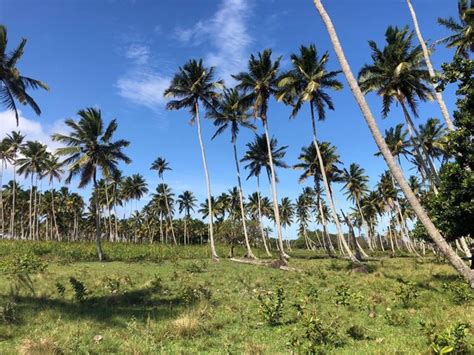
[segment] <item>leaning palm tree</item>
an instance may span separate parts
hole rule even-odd
[[[421,46],[413,47],[412,42],[414,34],[408,31],[408,27],[401,29],[390,26],[386,29],[385,38],[387,43],[383,50],[379,49],[374,41],[369,41],[369,45],[372,51],[372,64],[363,66],[359,73],[359,81],[360,87],[364,93],[375,92],[382,97],[383,104],[382,117],[387,116],[394,101],[398,102],[402,109],[415,152],[424,163],[426,172],[433,184],[438,184],[437,172],[433,162],[419,140],[419,135],[407,108],[407,104],[414,116],[418,116],[417,104],[418,100],[423,102],[432,99],[432,91],[428,85],[431,79],[424,63]]]
[[[447,47],[450,48],[456,47],[455,55],[469,58],[469,52],[474,52],[474,3],[470,0],[458,0],[458,10],[460,21],[459,23],[451,17],[447,19],[438,18],[438,23],[455,33],[441,40],[442,43],[446,43]]]
[[[3,173],[7,166],[7,162],[9,161],[9,157],[10,153],[8,144],[5,139],[0,141],[0,213],[1,225],[0,234],[4,239],[4,235],[5,229],[4,227],[5,223],[4,211],[3,192]]]
[[[68,165],[68,176],[65,182],[69,183],[73,177],[79,175],[79,188],[85,187],[92,181],[94,186],[94,190],[97,190],[98,171],[107,171],[112,175],[118,171],[118,163],[122,161],[128,164],[132,161],[123,153],[123,149],[129,145],[129,141],[123,140],[111,141],[118,126],[116,120],[113,120],[105,127],[103,119],[100,110],[95,108],[86,108],[77,113],[80,118],[78,122],[71,119],[66,119],[65,123],[72,131],[68,134],[53,134],[52,139],[67,145],[56,150],[57,154],[61,156],[65,156],[64,164]],[[96,246],[99,261],[103,260],[104,256],[101,244],[100,213],[99,198],[95,198],[95,212]]]
[[[253,259],[256,258],[251,249],[247,228],[244,206],[242,185],[241,183],[240,168],[237,150],[237,136],[241,127],[248,128],[252,130],[256,129],[254,125],[248,121],[251,115],[249,111],[250,107],[249,102],[246,102],[244,98],[237,89],[226,89],[223,94],[222,98],[216,104],[215,109],[208,112],[208,116],[214,120],[214,124],[217,128],[215,133],[213,139],[218,135],[223,133],[229,127],[231,135],[231,142],[233,149],[238,185],[240,211],[244,232],[245,243],[247,251],[246,256]]]
[[[445,103],[443,99],[441,91],[438,91],[435,82],[435,72],[432,65],[429,52],[426,44],[422,36],[415,11],[411,2],[411,0],[406,0],[409,9],[414,25],[415,32],[420,43],[423,53],[424,59],[428,69],[434,91],[434,94],[439,106],[447,126],[449,130],[454,131],[455,129],[454,125],[450,117]]]
[[[184,225],[184,244],[189,244],[189,239],[187,227],[187,223],[189,220],[191,211],[193,211],[196,206],[197,200],[194,195],[191,191],[185,190],[182,194],[178,195],[177,201],[179,210],[180,213],[185,212]]]
[[[361,219],[363,225],[367,232],[367,239],[369,247],[372,251],[373,247],[369,233],[369,229],[365,218],[360,205],[361,198],[369,192],[368,185],[368,177],[365,173],[365,170],[355,163],[352,163],[349,167],[349,171],[344,167],[342,175],[343,187],[346,192],[346,196],[356,204],[357,209],[360,214]]]
[[[159,178],[161,178],[163,185],[164,183],[164,172],[168,170],[173,170],[169,167],[169,163],[163,158],[159,156],[152,164],[150,169],[153,170],[157,171]],[[167,199],[167,195],[166,194],[164,195],[168,218],[169,219],[170,227],[173,239],[175,245],[177,245],[177,242],[173,226],[173,222],[171,214],[170,209],[169,203]]]
[[[9,153],[8,156],[9,162],[13,167],[13,178],[12,201],[11,213],[10,224],[10,235],[15,239],[15,229],[16,207],[16,191],[17,187],[16,176],[17,164],[16,160],[24,139],[26,137],[17,131],[12,131],[10,135],[8,133],[4,141],[8,148]]]
[[[237,80],[237,88],[243,90],[246,94],[246,99],[252,103],[254,117],[261,119],[264,130],[266,139],[271,179],[272,195],[275,220],[277,231],[278,242],[280,247],[280,258],[283,262],[290,257],[284,252],[280,219],[276,181],[276,177],[271,147],[271,138],[269,133],[267,111],[270,98],[277,93],[278,73],[281,57],[273,61],[271,57],[272,53],[271,49],[266,49],[262,52],[258,53],[257,57],[252,54],[249,59],[247,72],[242,72],[232,77]]]
[[[14,112],[17,125],[19,124],[19,112],[15,100],[21,104],[30,106],[34,110],[37,115],[41,115],[41,109],[32,97],[27,93],[28,89],[41,89],[49,90],[47,84],[35,79],[21,75],[16,65],[24,53],[24,48],[27,41],[24,37],[18,46],[11,52],[7,54],[7,30],[5,26],[0,25],[0,100],[6,108]]]
[[[48,156],[47,146],[37,141],[29,141],[24,145],[22,146],[20,150],[22,157],[17,160],[18,168],[18,173],[26,178],[31,177],[30,184],[29,214],[29,233],[30,239],[34,239],[35,233],[34,226],[35,228],[36,207],[36,203],[33,207],[33,193],[35,193],[35,202],[36,200],[37,181],[44,170],[46,164],[46,160]]]
[[[320,0],[312,0],[324,23],[329,35],[332,44],[346,78],[353,94],[360,108],[373,137],[383,156],[386,161],[392,175],[399,185],[410,205],[420,221],[426,229],[428,234],[439,248],[441,252],[445,255],[457,271],[474,287],[474,272],[469,269],[441,235],[433,223],[428,216],[426,212],[406,181],[401,170],[387,146],[361,90],[350,68],[331,20]]]
[[[328,71],[326,67],[329,59],[329,54],[326,52],[319,58],[315,45],[311,45],[308,47],[300,46],[300,54],[291,54],[292,68],[289,72],[283,74],[279,82],[280,91],[277,98],[293,107],[291,118],[295,117],[306,102],[310,105],[312,132],[312,141],[315,148],[321,174],[323,184],[329,204],[333,219],[335,222],[339,240],[343,239],[342,229],[340,225],[334,200],[329,185],[322,156],[318,145],[315,112],[316,109],[320,122],[326,118],[326,107],[330,110],[334,110],[334,106],[331,98],[326,91],[327,89],[336,90],[341,90],[343,86],[341,82],[337,80],[338,71]]]
[[[212,258],[215,260],[219,259],[215,246],[214,240],[213,217],[212,211],[211,188],[204,145],[201,132],[200,109],[200,104],[208,109],[212,109],[219,95],[215,90],[223,88],[222,81],[214,81],[214,67],[206,68],[203,64],[202,60],[193,60],[186,63],[172,79],[170,86],[164,93],[165,97],[172,97],[176,99],[168,102],[166,106],[168,110],[177,110],[185,108],[189,108],[191,115],[191,123],[197,122],[197,129],[206,181],[208,197],[207,201],[208,205],[209,233]]]
[[[55,231],[57,240],[60,239],[58,226],[57,224],[55,206],[54,202],[55,198],[54,191],[54,179],[60,181],[63,173],[62,164],[57,156],[53,154],[49,154],[45,163],[45,167],[42,176],[48,178],[51,189],[50,191],[51,195],[51,209]]]

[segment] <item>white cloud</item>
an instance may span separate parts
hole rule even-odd
[[[177,28],[175,31],[176,38],[184,44],[199,45],[209,40],[213,49],[206,55],[206,61],[208,65],[215,66],[220,74],[227,82],[232,81],[231,75],[245,69],[247,63],[249,52],[249,47],[253,41],[248,31],[249,5],[247,0],[223,0],[217,11],[210,20],[200,21],[190,28]]]
[[[169,85],[170,79],[166,77],[163,77],[152,71],[141,68],[137,68],[117,81],[116,85],[119,90],[119,95],[127,99],[136,104],[142,105],[152,109],[156,109],[164,105],[165,100],[163,96],[163,92]]]
[[[133,61],[138,65],[143,65],[148,63],[150,54],[150,50],[148,46],[141,44],[133,44],[128,47],[126,53],[125,51],[125,56]]]

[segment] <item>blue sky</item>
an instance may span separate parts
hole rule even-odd
[[[329,69],[339,69],[325,29],[311,1],[189,0],[119,0],[2,0],[0,4],[0,23],[7,25],[10,49],[24,36],[28,39],[26,50],[19,67],[23,74],[45,81],[51,88],[51,92],[33,92],[44,113],[39,118],[28,108],[22,108],[22,122],[20,128],[31,138],[50,143],[49,134],[63,130],[63,118],[74,117],[79,109],[92,106],[101,108],[105,120],[117,118],[119,125],[117,137],[128,139],[132,143],[126,151],[134,163],[123,167],[124,174],[142,173],[153,191],[159,179],[148,168],[157,155],[165,157],[173,169],[165,178],[176,194],[186,189],[193,190],[201,202],[205,197],[205,187],[196,129],[188,124],[188,112],[167,112],[164,108],[165,100],[162,93],[177,68],[191,58],[203,58],[208,65],[215,65],[219,75],[232,85],[230,74],[244,70],[249,54],[271,47],[275,54],[283,56],[282,67],[289,67],[289,56],[302,44],[315,43],[320,53],[328,50],[331,56]],[[326,0],[325,5],[334,23],[348,60],[355,74],[371,58],[367,40],[373,39],[382,47],[384,33],[388,25],[412,25],[405,0]],[[332,93],[336,111],[328,112],[326,121],[319,123],[319,139],[335,144],[345,166],[355,161],[367,170],[371,186],[376,184],[378,177],[385,169],[384,160],[373,156],[377,148],[346,84],[344,90]],[[268,115],[270,130],[280,144],[289,146],[286,159],[287,164],[294,164],[302,146],[310,143],[311,136],[307,110],[303,109],[296,120],[289,121],[289,108],[272,101]],[[215,128],[206,119],[203,130],[214,196],[236,185],[230,138],[227,134],[210,141]],[[456,0],[414,0],[414,4],[425,40],[436,40],[449,34],[435,22],[437,17],[457,16]],[[298,171],[280,170],[279,197],[297,197],[303,186],[297,183]],[[441,117],[438,106],[433,102],[420,105],[420,123],[431,117]],[[453,52],[439,46],[431,58],[436,69],[452,58]],[[402,122],[400,108],[394,106],[388,118],[378,120],[382,129]],[[0,112],[0,135],[15,129],[13,118],[9,112]],[[370,94],[368,100],[374,114],[380,118],[381,100]],[[243,154],[245,146],[253,137],[252,132],[242,132],[239,138],[239,151]],[[448,88],[444,95],[449,111],[453,112],[455,99],[453,88]],[[341,193],[336,192],[336,204],[344,209],[350,206]],[[255,190],[255,181],[244,182],[244,192],[248,194]],[[264,185],[263,192],[270,196],[268,187]]]

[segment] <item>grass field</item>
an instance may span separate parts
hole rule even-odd
[[[46,354],[74,353],[91,354],[114,353],[245,353],[249,354],[302,353],[382,354],[393,353],[427,353],[451,349],[466,353],[472,352],[474,311],[471,291],[457,277],[451,268],[430,257],[419,259],[405,257],[395,258],[384,257],[368,263],[368,273],[353,272],[347,260],[326,258],[303,251],[295,251],[289,264],[299,271],[283,271],[266,267],[241,264],[226,260],[216,263],[209,260],[207,248],[202,247],[118,246],[105,245],[111,261],[103,263],[90,261],[88,251],[94,246],[45,243],[18,243],[0,242],[3,274],[0,279],[0,353]],[[145,261],[139,262],[141,252]]]

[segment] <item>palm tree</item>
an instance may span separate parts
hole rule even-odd
[[[213,138],[222,133],[229,127],[231,134],[231,143],[232,143],[238,183],[239,202],[242,221],[244,232],[245,243],[247,251],[246,256],[253,259],[256,258],[251,249],[247,228],[243,198],[243,192],[241,182],[240,169],[237,148],[237,136],[241,127],[248,128],[252,130],[256,129],[254,125],[247,120],[250,118],[249,107],[249,102],[245,102],[244,98],[237,89],[226,89],[221,99],[217,103],[214,110],[209,111],[208,116],[214,120],[214,124],[217,128]]]
[[[31,186],[29,204],[29,235],[32,240],[35,236],[34,231],[36,212],[36,203],[33,209],[33,192],[35,192],[35,203],[36,201],[36,186],[37,180],[44,170],[46,163],[47,155],[48,157],[47,147],[38,141],[28,141],[25,145],[21,147],[21,153],[22,157],[17,160],[18,169],[18,173],[25,176],[26,179],[31,175],[30,186]]]
[[[271,254],[267,242],[262,218],[264,214],[262,210],[262,199],[259,191],[257,191],[248,196],[248,202],[246,206],[249,211],[251,216],[252,216],[253,220],[258,221],[260,229],[261,236],[267,256],[271,256]]]
[[[401,156],[407,157],[407,156],[412,154],[409,148],[410,144],[407,138],[408,132],[409,131],[405,130],[403,124],[396,124],[395,128],[391,127],[387,130],[385,130],[385,142],[392,155],[396,158],[401,167]],[[378,156],[382,155],[380,151],[374,154]]]
[[[167,170],[173,170],[169,167],[169,163],[164,159],[165,158],[159,157],[152,163],[151,168],[151,170],[156,170],[164,185],[164,172]],[[173,226],[173,222],[170,211],[170,207],[167,199],[167,195],[165,193],[164,198],[165,196],[165,202],[171,230],[172,235],[173,239],[175,245],[177,245],[177,242]]]
[[[214,239],[212,207],[211,192],[211,187],[207,164],[206,156],[201,131],[200,113],[199,110],[200,104],[209,109],[213,107],[219,95],[215,90],[223,88],[222,81],[214,81],[214,67],[208,68],[204,67],[202,60],[197,61],[193,59],[186,63],[172,79],[170,86],[164,93],[165,97],[173,97],[177,99],[167,102],[167,110],[177,110],[185,108],[189,109],[192,117],[191,123],[197,122],[197,129],[206,181],[208,197],[207,201],[209,211],[208,215],[209,221],[209,229],[212,259],[219,260],[215,246]]]
[[[360,215],[363,224],[366,229],[367,233],[367,238],[370,249],[373,249],[369,232],[368,226],[361,208],[360,202],[361,198],[369,192],[368,185],[369,180],[367,175],[365,175],[365,170],[355,163],[352,163],[349,167],[349,171],[344,167],[342,175],[342,180],[344,184],[343,187],[346,191],[346,196],[355,203]]]
[[[399,185],[409,203],[429,235],[439,248],[441,252],[445,255],[458,272],[474,287],[474,273],[464,264],[462,260],[453,250],[439,232],[428,216],[426,212],[407,183],[400,168],[396,162],[384,140],[370,109],[346,59],[334,27],[330,18],[320,0],[312,0],[324,23],[330,38],[332,44],[341,66],[343,72],[354,96],[361,110],[374,139],[388,165],[390,172]]]
[[[281,203],[279,207],[281,215],[281,219],[282,227],[285,228],[286,240],[288,249],[291,250],[290,241],[289,243],[288,234],[288,228],[293,222],[293,220],[295,212],[295,207],[291,200],[287,197],[283,197],[285,198],[282,198]]]
[[[300,162],[294,165],[294,169],[304,170],[299,179],[300,184],[310,177],[314,178],[315,189],[319,189],[320,185],[320,181],[324,181],[326,178],[327,187],[327,191],[332,194],[331,182],[337,182],[341,181],[341,171],[338,166],[341,162],[336,151],[336,147],[327,142],[317,142],[316,146],[313,142],[309,145],[302,148],[298,159]],[[353,261],[357,263],[357,260],[346,242],[342,232],[337,214],[333,213],[332,217],[337,227],[339,225],[338,239],[344,250]],[[320,160],[319,158],[321,158],[324,168],[321,167]],[[324,174],[320,172],[324,170]]]
[[[133,200],[137,201],[143,197],[148,191],[147,183],[146,182],[144,178],[141,174],[134,174],[129,177],[125,179],[130,181],[129,186],[128,197]]]
[[[421,47],[419,46],[412,48],[413,32],[408,32],[408,27],[401,29],[389,26],[385,34],[387,44],[383,50],[379,49],[374,41],[369,41],[369,45],[372,51],[373,64],[363,66],[359,73],[359,82],[361,90],[365,93],[374,91],[382,97],[383,103],[382,116],[387,116],[395,99],[399,103],[402,109],[416,154],[421,157],[426,166],[425,171],[434,185],[438,179],[436,168],[420,141],[418,132],[411,118],[406,105],[410,107],[413,114],[418,118],[417,105],[417,100],[424,102],[432,98],[432,91],[427,85],[431,80],[423,59]]]
[[[429,118],[424,125],[419,125],[420,140],[428,154],[432,159],[438,159],[446,155],[445,146],[446,130],[444,126],[440,123],[439,119],[433,118]]]
[[[17,187],[16,178],[16,171],[17,165],[16,160],[24,139],[24,135],[17,131],[12,131],[11,134],[7,134],[6,138],[3,140],[8,147],[9,152],[8,156],[9,162],[13,167],[13,180],[12,199],[12,203],[10,225],[10,235],[15,239],[15,228],[16,206],[16,191]]]
[[[260,176],[262,168],[265,168],[269,182],[271,183],[272,176],[266,136],[257,134],[252,142],[246,144],[247,150],[244,156],[240,161],[248,163],[244,167],[250,171],[247,179],[255,175],[257,186],[257,191],[259,214],[259,220],[262,238],[265,241],[265,231],[263,227],[263,222],[262,218],[264,214],[262,210],[262,204],[263,200],[260,193]],[[277,139],[272,137],[270,141],[270,149],[273,165],[275,167],[287,168],[288,166],[283,160],[286,153],[287,146],[278,147],[278,143]],[[278,181],[278,177],[274,169],[275,181]],[[266,254],[270,256],[269,252]]]
[[[190,213],[195,209],[197,200],[194,195],[191,191],[185,190],[182,194],[178,195],[177,201],[180,213],[185,212],[184,225],[184,242],[185,246],[187,241],[189,245],[189,238],[187,228],[187,222],[190,218]]]
[[[53,134],[52,139],[67,145],[57,149],[57,154],[61,156],[66,156],[64,164],[68,165],[69,174],[66,180],[68,184],[74,176],[80,175],[79,184],[79,188],[86,186],[92,181],[94,186],[94,190],[97,190],[97,180],[98,170],[109,172],[112,175],[118,172],[118,163],[122,161],[128,164],[132,161],[123,153],[123,149],[129,145],[129,141],[123,140],[111,141],[118,126],[116,120],[113,120],[105,127],[103,119],[100,110],[95,108],[86,108],[77,113],[80,118],[77,122],[72,119],[66,119],[65,124],[72,130],[68,135],[60,134]],[[96,247],[99,261],[102,261],[104,257],[101,244],[100,215],[100,208],[98,199],[95,200],[95,209]]]
[[[420,43],[422,49],[425,62],[431,79],[431,83],[434,90],[434,94],[439,106],[447,126],[449,130],[454,131],[455,128],[451,119],[450,119],[448,111],[445,103],[443,99],[441,91],[438,91],[435,82],[436,76],[430,58],[429,52],[426,44],[422,36],[417,19],[416,13],[410,0],[406,0],[412,19],[414,24],[415,32]]]
[[[312,139],[321,171],[321,176],[337,231],[339,239],[343,239],[342,231],[339,220],[336,216],[337,212],[325,171],[324,163],[321,154],[317,139],[316,121],[314,111],[316,110],[320,121],[324,120],[326,116],[326,108],[334,111],[334,106],[331,98],[326,91],[326,89],[341,90],[343,86],[336,78],[340,71],[327,71],[326,66],[330,55],[326,52],[319,58],[315,45],[310,45],[309,47],[301,46],[299,55],[295,54],[291,55],[291,59],[293,68],[287,73],[283,75],[279,82],[280,91],[278,98],[287,104],[291,105],[293,109],[290,117],[294,119],[306,101],[310,106],[312,130]]]
[[[54,199],[55,199],[54,192],[54,182],[55,178],[59,182],[63,173],[62,164],[57,156],[53,154],[48,154],[45,164],[45,166],[42,176],[48,178],[51,189],[50,191],[51,195],[51,209],[56,236],[57,240],[61,239],[60,238],[57,223],[55,210]]]
[[[41,89],[49,90],[49,87],[44,83],[38,80],[27,77],[21,75],[16,65],[23,55],[27,40],[23,38],[18,46],[11,52],[7,54],[7,30],[5,26],[0,25],[0,99],[6,108],[14,112],[17,125],[19,124],[19,112],[15,100],[24,105],[28,105],[34,110],[37,115],[41,115],[41,111],[38,105],[34,100],[27,92],[28,89]]]
[[[459,24],[451,17],[447,19],[438,18],[438,23],[442,25],[453,32],[454,34],[441,40],[442,43],[446,43],[448,48],[456,47],[455,55],[469,58],[469,52],[474,52],[474,3],[469,0],[458,0],[458,11],[460,20]]]
[[[264,129],[266,139],[271,179],[272,194],[275,219],[277,230],[278,241],[280,248],[280,259],[285,262],[289,257],[284,251],[282,237],[281,225],[278,204],[278,200],[275,171],[271,147],[271,138],[269,133],[267,112],[269,99],[277,93],[278,72],[281,58],[277,58],[274,62],[271,57],[272,53],[271,49],[266,49],[255,57],[252,53],[248,63],[248,72],[242,72],[232,77],[238,81],[237,88],[243,90],[246,94],[246,99],[252,103],[253,109],[253,114],[255,118],[260,118]]]

